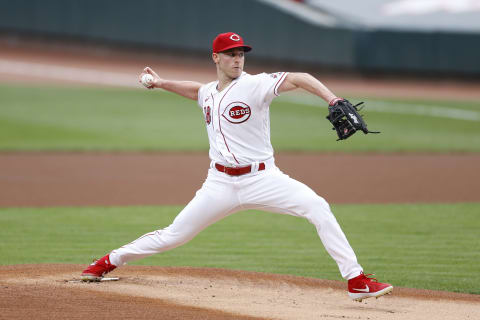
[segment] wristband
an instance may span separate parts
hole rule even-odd
[[[343,98],[337,97],[333,99],[329,102],[329,106],[331,106],[336,105],[334,104],[341,100],[345,100]]]

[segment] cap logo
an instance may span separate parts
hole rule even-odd
[[[235,34],[232,34],[230,37],[231,40],[235,41],[239,41],[241,40],[239,35]]]

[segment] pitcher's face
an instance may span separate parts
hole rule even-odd
[[[245,57],[243,48],[236,48],[228,50],[218,53],[213,53],[212,57],[214,61],[217,65],[217,68],[231,79],[236,79],[242,74],[244,66],[244,61]]]

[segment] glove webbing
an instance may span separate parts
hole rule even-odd
[[[363,104],[364,104],[364,102],[361,102],[357,103],[357,104],[353,106],[358,112],[362,110],[365,106],[365,105],[360,108],[356,108],[359,106]],[[367,127],[367,132],[365,133],[372,133],[377,134],[382,132],[379,131],[372,131],[368,130],[368,129]],[[364,117],[364,115],[360,115],[363,117]]]

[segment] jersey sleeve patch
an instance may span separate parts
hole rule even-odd
[[[269,76],[274,79],[277,79],[281,77],[283,73],[284,72],[278,72],[274,73],[270,73]]]

